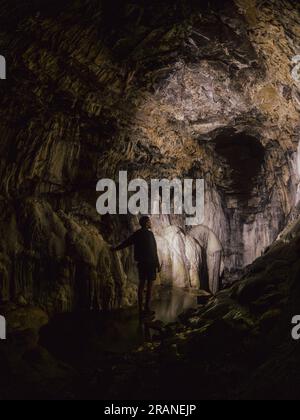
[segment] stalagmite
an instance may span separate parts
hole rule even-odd
[[[209,288],[212,293],[216,293],[220,287],[220,278],[223,268],[223,250],[222,246],[220,242],[216,236],[210,229],[205,226],[197,226],[191,230],[190,234],[201,246],[205,250],[207,263],[209,282]]]

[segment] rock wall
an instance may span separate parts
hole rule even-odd
[[[48,202],[34,198],[25,200],[16,210],[17,219],[10,215],[10,225],[1,239],[1,247],[3,251],[1,262],[0,296],[3,301],[16,300],[22,304],[32,304],[37,302],[51,313],[71,311],[76,308],[104,310],[122,306],[134,301],[131,295],[134,291],[134,286],[127,285],[127,278],[119,257],[111,252],[110,247],[105,241],[97,228],[61,211],[55,213]],[[15,241],[11,249],[5,249],[7,235],[12,239],[13,233]],[[11,228],[15,228],[15,233]]]

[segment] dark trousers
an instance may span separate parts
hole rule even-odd
[[[156,279],[156,274],[157,270],[155,265],[147,263],[138,263],[139,281],[138,300],[140,313],[142,313],[144,308],[143,306],[145,286],[147,284],[146,300],[145,305],[145,310],[148,311],[150,310],[153,283]]]

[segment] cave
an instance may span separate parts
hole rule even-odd
[[[251,197],[252,192],[258,183],[258,179],[261,174],[262,166],[264,162],[264,149],[259,140],[244,133],[232,135],[225,133],[216,137],[215,142],[215,151],[222,158],[224,158],[224,166],[228,165],[232,172],[230,180],[224,179],[224,183],[228,184],[227,191],[225,187],[225,194],[234,198],[237,198],[239,202],[245,204],[247,207],[247,202]]]
[[[299,354],[297,317],[300,300],[300,117],[299,51],[300,5],[294,0],[230,0],[222,1],[167,0],[159,1],[135,0],[33,0],[2,0],[0,15],[0,364],[0,400],[188,400],[299,399]],[[151,214],[148,199],[147,211],[130,212],[126,203],[135,191],[126,191],[129,182],[151,184],[152,180],[194,181],[189,204],[203,216],[192,223],[186,196],[180,196],[183,212],[176,211],[177,188],[169,188],[171,205],[166,213]],[[117,246],[140,229],[141,216],[150,215],[151,225],[143,229],[156,252],[151,305],[152,315],[147,318],[139,306],[141,283],[153,283],[153,271],[142,272],[138,248]],[[103,211],[98,197],[103,184],[112,186],[105,191],[112,211]],[[164,193],[156,194],[157,208],[163,208]],[[196,181],[204,181],[204,191],[196,189]]]

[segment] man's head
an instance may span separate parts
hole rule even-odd
[[[150,217],[148,216],[144,216],[140,218],[140,226],[143,228],[147,229],[151,229],[152,226]]]

